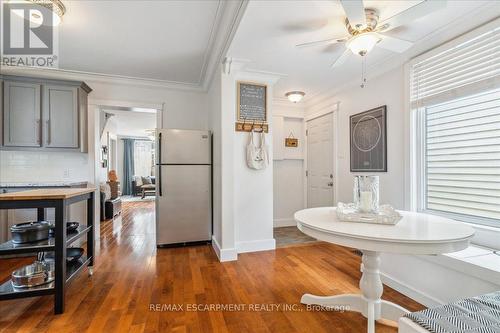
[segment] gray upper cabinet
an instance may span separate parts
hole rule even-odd
[[[84,152],[88,152],[88,95],[92,90],[83,82],[0,75],[0,101],[4,100],[0,105],[0,148],[9,149],[16,149],[70,150]]]
[[[12,147],[41,147],[41,137],[40,124],[41,120],[40,103],[40,85],[31,83],[6,81],[4,83],[3,133],[4,135],[4,145]]]
[[[44,146],[50,148],[79,148],[79,121],[78,98],[78,88],[74,87],[47,85],[43,85],[43,118],[44,120],[43,129]]]

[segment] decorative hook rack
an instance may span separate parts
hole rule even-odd
[[[235,130],[238,132],[252,132],[252,131],[268,133],[268,125],[265,121],[255,122],[257,121],[247,122],[244,118],[243,122],[239,121],[235,123]]]

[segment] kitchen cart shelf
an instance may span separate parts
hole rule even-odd
[[[27,288],[14,288],[10,279],[0,285],[0,300],[4,300],[20,298],[31,297],[54,294],[55,293],[54,282],[51,282],[47,284],[35,287]],[[76,277],[88,264],[92,258],[84,255],[76,261],[72,263],[67,263],[66,272],[66,283],[68,283]]]
[[[85,255],[83,255],[83,256],[73,263],[68,263],[67,266],[66,282],[68,283],[74,279],[85,267],[87,267],[92,258]]]
[[[35,243],[19,245],[9,242],[0,245],[0,255],[7,254],[45,252],[54,251],[54,281],[48,284],[32,288],[14,288],[10,280],[0,285],[0,300],[29,297],[54,294],[54,314],[64,313],[66,284],[72,280],[88,266],[90,276],[92,273],[94,262],[94,195],[95,188],[87,188],[72,188],[42,189],[0,194],[0,209],[19,209],[36,208],[38,212],[38,220],[45,220],[45,208],[55,208],[54,236],[47,240]],[[86,201],[87,209],[87,225],[80,225],[75,232],[67,232],[67,218],[66,211],[68,206],[80,201]],[[66,251],[67,247],[85,235],[87,238],[85,254],[75,263],[66,263]]]
[[[0,255],[16,254],[27,253],[34,253],[44,251],[54,251],[54,247],[55,248],[53,239],[43,240],[43,241],[28,243],[17,244],[12,242],[12,240],[9,241],[0,245]]]
[[[3,283],[0,287],[0,300],[4,300],[20,298],[40,296],[45,295],[54,294],[55,292],[54,286],[54,282],[39,286],[30,288],[14,288],[10,279]]]
[[[55,241],[53,237],[37,242],[26,243],[16,244],[11,240],[0,245],[0,255],[5,255],[26,253],[30,253],[54,251],[55,247]],[[72,232],[67,232],[67,238],[66,245],[69,246],[78,239],[87,234],[92,228],[92,226],[80,225],[76,231]]]
[[[92,225],[87,226],[85,225],[81,225],[73,232],[71,232],[67,233],[67,238],[66,245],[68,246],[70,245],[78,239],[87,234],[92,229]]]

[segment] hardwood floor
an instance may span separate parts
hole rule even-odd
[[[237,262],[219,263],[210,245],[156,250],[154,232],[154,202],[129,202],[124,204],[122,218],[101,223],[101,238],[94,276],[81,275],[68,287],[66,313],[54,316],[51,296],[0,302],[0,331],[7,332],[254,332],[367,332],[364,317],[357,313],[324,311],[308,311],[299,301],[302,294],[308,292],[327,295],[358,291],[360,258],[348,249],[324,243],[314,243],[280,248],[275,251],[241,254]],[[423,306],[386,287],[383,297],[413,310],[420,310]],[[22,266],[27,260],[14,259],[0,261],[0,279],[5,280],[16,266]],[[212,304],[233,305],[233,309],[205,311]],[[377,332],[398,332],[394,326],[377,324]],[[200,308],[193,312],[195,304]]]

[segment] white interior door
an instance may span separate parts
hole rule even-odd
[[[334,173],[333,152],[334,147],[333,142],[333,112],[329,114],[316,118],[307,122],[307,204],[309,208],[313,207],[334,206],[334,181],[333,177]]]

